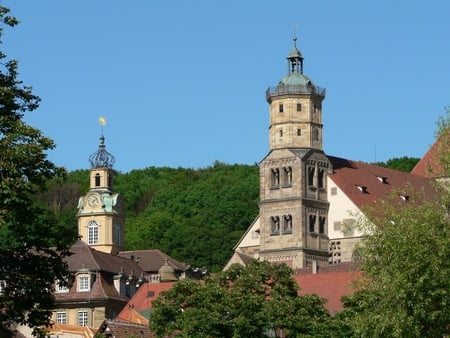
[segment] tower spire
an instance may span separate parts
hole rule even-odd
[[[98,150],[89,157],[89,161],[91,165],[91,168],[107,168],[112,169],[115,162],[115,159],[113,155],[109,153],[106,149],[105,142],[105,138],[103,134],[103,127],[106,123],[106,119],[104,117],[100,117],[99,122],[101,126],[101,131],[100,142]]]
[[[287,58],[288,62],[288,74],[296,73],[301,74],[303,74],[303,62],[304,58],[302,57],[301,53],[297,47],[296,42],[297,42],[297,38],[296,29],[294,30],[293,43],[294,44],[293,48],[289,54]]]

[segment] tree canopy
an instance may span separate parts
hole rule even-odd
[[[324,305],[324,300],[315,295],[298,296],[298,285],[291,275],[291,270],[286,264],[272,264],[266,261],[255,261],[246,267],[236,264],[214,277],[207,279],[204,283],[191,280],[183,280],[176,283],[172,289],[163,292],[153,303],[153,310],[150,316],[150,328],[160,336],[171,335],[182,337],[293,337],[330,337],[330,316]]]
[[[1,285],[0,300],[0,326],[5,327],[15,324],[23,324],[34,328],[34,334],[39,335],[39,326],[49,324],[49,315],[54,303],[53,293],[55,280],[67,281],[68,271],[63,259],[68,253],[67,249],[74,239],[68,232],[61,229],[53,212],[40,203],[35,196],[44,189],[48,180],[64,174],[63,170],[47,160],[46,151],[54,149],[54,142],[49,138],[44,136],[41,131],[26,124],[23,120],[24,113],[33,111],[38,107],[40,99],[32,93],[31,87],[25,86],[18,78],[18,62],[14,60],[6,60],[6,54],[0,51],[0,127],[0,200],[2,204],[0,208],[0,281]],[[10,9],[0,6],[0,20],[3,25],[0,31],[0,39],[3,38],[4,27],[17,25],[18,20],[8,15]]]

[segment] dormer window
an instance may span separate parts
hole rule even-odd
[[[376,176],[379,181],[383,184],[388,184],[387,181],[387,177],[380,176]]]
[[[404,195],[400,195],[400,197],[403,201],[407,202],[410,198],[410,196]]]
[[[369,192],[367,192],[367,188],[366,186],[356,185],[355,185],[357,189],[358,189],[363,193],[365,194]]]
[[[67,293],[69,292],[69,288],[61,281],[57,281],[55,284],[55,292],[60,293]]]
[[[77,290],[79,292],[83,292],[90,291],[90,277],[87,275],[83,275],[78,277]]]

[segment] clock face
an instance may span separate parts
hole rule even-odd
[[[97,196],[93,195],[90,195],[88,198],[88,205],[91,207],[95,207],[97,206],[99,201],[98,200]]]

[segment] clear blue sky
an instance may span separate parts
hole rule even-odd
[[[245,1],[241,0],[163,1],[136,0],[132,1],[91,0],[59,1],[2,0],[21,21],[19,26],[5,31],[3,49],[10,58],[19,59],[20,80],[34,88],[34,93],[42,98],[41,108],[25,117],[27,121],[55,140],[57,148],[48,154],[53,162],[70,170],[89,168],[88,156],[97,150],[101,128],[97,120],[102,115],[108,120],[104,130],[107,148],[116,158],[116,169],[126,172],[151,166],[188,167],[196,168],[210,166],[216,160],[231,164],[255,164],[268,153],[268,121],[269,107],[265,99],[265,89],[275,85],[287,73],[286,56],[291,49],[294,26],[298,25],[298,46],[305,58],[304,72],[317,85],[328,88],[323,106],[324,128],[324,149],[326,154],[370,162],[404,156],[421,157],[433,142],[437,118],[444,114],[444,107],[450,103],[450,1],[395,1],[389,0],[367,1]]]

